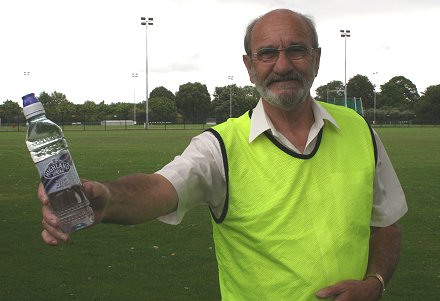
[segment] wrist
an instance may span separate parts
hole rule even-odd
[[[367,273],[369,274],[365,275],[364,280],[372,279],[373,281],[377,282],[380,286],[380,291],[379,298],[380,298],[384,295],[385,291],[385,282],[383,278],[380,274],[376,273]]]

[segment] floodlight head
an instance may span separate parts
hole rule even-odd
[[[141,17],[141,25],[153,25],[153,19],[154,18],[150,17],[148,19],[145,17]]]

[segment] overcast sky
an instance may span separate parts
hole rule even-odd
[[[21,103],[21,96],[30,92],[63,92],[71,102],[82,103],[87,100],[108,103],[122,101],[139,102],[145,99],[145,31],[145,27],[140,24],[140,16],[154,17],[154,25],[148,27],[148,37],[149,91],[162,85],[174,93],[178,91],[180,85],[189,82],[199,82],[206,84],[211,95],[215,87],[231,84],[242,86],[251,84],[242,61],[244,29],[250,20],[275,8],[288,8],[313,16],[316,22],[322,54],[320,71],[312,89],[313,96],[316,88],[333,80],[344,81],[344,38],[340,38],[340,29],[351,29],[351,37],[347,39],[347,80],[357,74],[367,75],[377,87],[395,76],[402,75],[411,80],[422,93],[430,85],[440,84],[440,78],[437,73],[440,68],[438,32],[440,28],[440,0],[434,0],[298,0],[294,1],[182,0],[38,0],[5,0],[0,2],[0,104],[8,99]],[[137,73],[138,77],[132,77],[132,73]],[[233,81],[227,78],[232,75]]]

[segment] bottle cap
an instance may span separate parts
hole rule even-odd
[[[45,111],[43,106],[33,92],[22,97],[23,103],[23,112],[25,116],[26,120],[37,115],[45,114]]]

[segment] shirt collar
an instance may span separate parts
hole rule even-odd
[[[249,143],[250,143],[263,133],[269,129],[275,137],[278,133],[264,109],[263,104],[261,98],[253,110],[251,118],[251,122],[249,138]],[[338,124],[328,111],[321,106],[317,101],[313,99],[312,102],[312,109],[314,116],[315,121],[311,129],[315,129],[319,131],[324,125],[324,120],[327,120],[336,127],[339,128]]]

